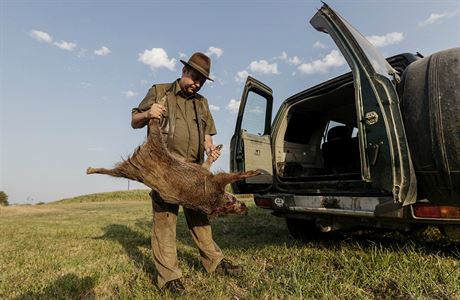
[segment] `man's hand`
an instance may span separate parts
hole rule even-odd
[[[154,103],[150,108],[150,109],[141,113],[136,113],[132,115],[131,126],[136,129],[137,128],[141,128],[145,126],[149,123],[150,119],[156,118],[157,119],[161,119],[161,117],[165,114],[166,110],[165,106],[162,105],[157,103]]]
[[[166,113],[166,109],[165,106],[162,105],[157,103],[154,103],[146,113],[147,113],[146,116],[147,119],[152,119],[154,118],[159,119]]]
[[[206,153],[212,160],[213,161],[215,161],[220,157],[221,153],[220,149],[218,149],[216,145],[211,144],[209,145],[205,145],[205,149]]]
[[[207,155],[207,156],[211,158],[213,162],[217,160],[220,157],[221,153],[221,145],[217,146],[213,144],[213,140],[211,135],[206,134],[205,136],[204,145],[204,149]]]

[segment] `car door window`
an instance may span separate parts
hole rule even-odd
[[[244,114],[241,128],[247,132],[253,134],[261,136],[261,135],[265,134],[265,123],[267,102],[266,98],[254,92],[250,91],[248,95],[248,99],[246,103],[245,113]]]

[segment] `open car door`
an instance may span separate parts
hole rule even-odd
[[[361,163],[361,171],[363,179],[368,182],[374,187],[393,194],[394,200],[404,205],[413,204],[416,200],[416,178],[412,164],[401,114],[398,97],[393,82],[399,82],[399,77],[397,73],[388,63],[375,47],[343,18],[328,6],[324,4],[313,17],[310,22],[315,29],[330,35],[344,56],[353,73],[358,123],[358,133],[360,141]]]
[[[233,190],[237,193],[253,193],[267,190],[271,185],[273,181],[272,149],[271,144],[271,120],[273,101],[272,90],[264,84],[249,76],[246,81],[241,100],[234,134],[231,139],[230,168],[232,172],[242,172],[252,170],[259,170],[262,174],[232,184]]]

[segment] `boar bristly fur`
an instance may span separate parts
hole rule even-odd
[[[228,173],[222,172],[214,174],[198,164],[178,160],[169,153],[164,143],[160,132],[158,120],[154,119],[149,122],[149,134],[146,141],[134,151],[131,156],[116,165],[113,169],[97,168],[87,168],[87,174],[98,173],[118,177],[123,177],[143,183],[159,193],[162,198],[168,203],[179,204],[189,208],[202,211],[211,216],[223,215],[229,213],[246,214],[247,207],[232,196],[225,193],[225,185],[246,178],[258,175],[259,171],[252,171],[236,173]]]

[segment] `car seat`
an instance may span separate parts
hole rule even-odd
[[[328,130],[326,142],[322,146],[322,152],[324,163],[324,167],[327,173],[332,174],[350,173],[357,171],[355,166],[359,166],[359,159],[358,138],[352,138],[352,133],[353,129],[351,127],[343,125],[344,126],[337,126]]]

